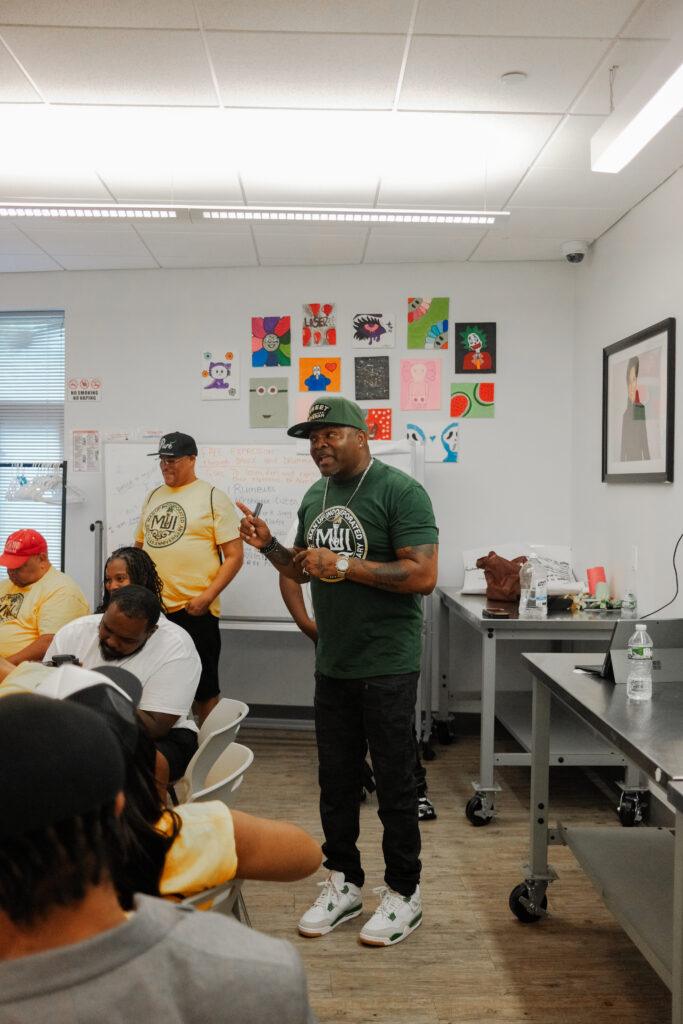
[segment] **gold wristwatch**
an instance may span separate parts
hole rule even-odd
[[[344,555],[340,555],[337,559],[335,564],[338,577],[339,576],[344,577],[350,565],[350,561],[348,557]]]

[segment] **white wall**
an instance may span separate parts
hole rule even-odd
[[[425,483],[433,498],[441,536],[440,582],[457,584],[462,580],[462,549],[525,539],[565,544],[571,536],[570,479],[573,398],[574,272],[566,263],[404,265],[400,266],[89,272],[0,275],[0,309],[62,308],[66,309],[67,377],[98,376],[103,380],[102,400],[89,406],[66,405],[66,454],[69,459],[72,429],[112,430],[135,427],[185,430],[202,442],[285,441],[283,431],[249,429],[247,383],[250,372],[250,331],[252,315],[292,315],[292,368],[283,371],[290,379],[290,410],[298,381],[297,360],[304,352],[300,342],[301,303],[320,300],[338,302],[338,354],[342,359],[344,393],[353,398],[353,356],[366,354],[351,347],[350,318],[355,311],[383,309],[395,313],[398,329],[396,348],[382,353],[391,356],[394,436],[401,436],[414,414],[399,412],[399,359],[423,354],[405,347],[406,300],[410,294],[445,295],[451,298],[451,322],[478,320],[497,322],[498,371],[494,378],[497,390],[494,420],[462,420],[460,460],[457,465],[428,464]],[[66,570],[93,596],[93,538],[88,524],[104,517],[104,481],[98,476],[75,474],[70,479],[87,494],[87,503],[69,507]],[[240,349],[243,398],[238,402],[201,402],[197,381],[204,349],[224,352],[228,347]],[[240,644],[232,643],[231,676],[236,684],[253,673],[245,643],[257,643],[253,633]],[[448,351],[431,353],[443,361],[443,421],[448,421],[448,400],[454,375],[453,329]],[[296,686],[281,703],[309,703],[309,687],[297,695]]]
[[[683,175],[681,171],[632,211],[599,242],[578,270],[574,387],[574,436],[572,448],[572,535],[577,564],[582,568],[603,564],[614,593],[620,594],[627,578],[631,546],[638,545],[639,561],[638,593],[640,610],[644,613],[659,607],[673,596],[675,584],[671,562],[675,542],[683,530],[683,482],[680,469],[681,424],[683,412],[679,370],[677,377],[674,483],[649,484],[602,483],[601,474],[602,348],[671,316],[677,317],[679,360],[683,313]],[[683,597],[663,613],[683,616]]]

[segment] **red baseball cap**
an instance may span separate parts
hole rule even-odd
[[[19,568],[29,557],[48,551],[47,543],[44,537],[36,531],[31,529],[23,529],[11,534],[6,540],[4,552],[0,559],[0,565],[10,568]]]

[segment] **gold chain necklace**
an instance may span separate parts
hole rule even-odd
[[[349,506],[351,502],[358,492],[368,472],[375,460],[373,457],[364,471],[357,486],[356,487],[350,497],[345,503],[345,507]],[[324,513],[327,509],[327,501],[328,489],[330,477],[327,477],[326,481],[323,499],[322,512]]]

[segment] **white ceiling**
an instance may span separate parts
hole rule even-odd
[[[561,243],[570,239],[593,241],[683,164],[683,119],[680,115],[618,176],[590,172],[590,139],[610,111],[609,68],[615,65],[614,98],[616,105],[669,39],[671,13],[665,0],[63,0],[0,0],[0,202],[92,202],[317,204],[505,209],[511,215],[495,227],[242,224],[203,221],[197,212],[182,212],[174,222],[72,222],[19,218],[0,221],[0,272],[23,271],[561,259]],[[500,83],[501,74],[522,70],[528,77],[516,87]]]

